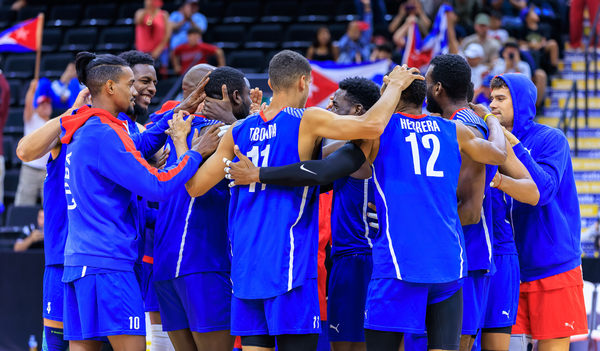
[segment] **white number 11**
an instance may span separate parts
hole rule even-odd
[[[268,144],[264,150],[260,151],[260,157],[262,157],[262,164],[259,166],[259,146],[253,146],[251,150],[247,153],[247,157],[251,159],[252,162],[256,167],[268,167],[268,161],[270,149],[270,144]],[[256,183],[252,183],[249,187],[249,192],[256,192]],[[267,185],[262,183],[261,190],[264,190]]]

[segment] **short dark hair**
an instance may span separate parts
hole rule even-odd
[[[202,30],[198,28],[192,27],[190,27],[187,31],[187,35],[194,34],[202,35]]]
[[[234,68],[225,66],[213,70],[210,74],[210,78],[204,89],[206,96],[218,99],[223,99],[222,86],[224,83],[227,87],[229,96],[231,98],[234,91],[237,90],[240,92],[247,86],[246,80],[244,74],[240,71]]]
[[[504,80],[504,79],[499,76],[495,76],[491,81],[490,84],[490,88],[492,89],[507,88],[508,90],[508,86]]]
[[[347,98],[355,104],[361,104],[365,110],[369,110],[378,100],[380,97],[380,89],[378,85],[372,81],[368,79],[360,77],[353,77],[342,80],[339,84],[339,89],[346,91]]]
[[[268,76],[273,90],[281,90],[289,88],[293,84],[303,75],[309,76],[312,70],[310,64],[307,59],[298,53],[290,50],[283,50],[275,55],[270,61],[268,71]]]
[[[465,59],[458,55],[448,54],[436,56],[431,62],[431,65],[433,65],[432,76],[434,83],[440,82],[449,97],[454,100],[458,100],[467,99],[471,82],[471,68]]]
[[[377,50],[385,52],[392,54],[393,52],[393,48],[391,44],[386,42],[385,43],[377,45],[376,47],[376,51]]]
[[[154,60],[150,54],[136,50],[132,50],[121,53],[118,56],[126,61],[131,68],[138,64],[154,65]]]
[[[425,81],[421,80],[415,79],[406,89],[402,91],[401,95],[400,100],[410,103],[416,106],[422,106],[425,100],[427,93],[427,87]]]
[[[77,54],[75,62],[77,75],[80,82],[88,87],[92,96],[96,95],[101,89],[104,84],[109,80],[117,81],[122,73],[123,67],[128,67],[128,63],[122,58],[110,54],[96,55],[92,53],[83,51]]]

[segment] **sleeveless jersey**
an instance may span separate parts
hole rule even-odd
[[[204,272],[229,272],[230,268],[229,247],[227,232],[227,215],[229,199],[228,181],[223,180],[205,194],[195,198],[190,197],[185,186],[181,186],[165,201],[160,203],[155,225],[154,244],[154,280],[170,280],[188,274]],[[220,121],[197,118],[192,123],[192,129],[188,137],[188,145],[190,145],[195,131]],[[170,148],[170,153],[166,164],[166,168],[177,162],[177,157],[172,139],[168,138],[167,142]]]
[[[234,295],[239,298],[250,299],[268,298],[281,295],[303,284],[307,278],[317,278],[318,222],[318,187],[291,187],[261,184],[242,185],[231,188],[231,200],[229,210],[229,231],[232,248],[232,260],[231,273]],[[287,107],[281,110],[273,119],[266,121],[262,115],[256,114],[248,117],[241,123],[233,127],[232,133],[235,144],[239,146],[241,152],[250,158],[256,166],[281,166],[300,162],[298,150],[298,138],[300,123],[304,110]]]
[[[331,254],[333,257],[359,253],[371,253],[372,246],[372,241],[377,231],[369,226],[367,220],[367,206],[368,202],[374,203],[373,183],[372,178],[368,179],[358,179],[348,176],[337,180],[333,183],[333,193],[332,216],[331,224],[332,230],[332,241]]]
[[[512,204],[513,199],[502,191],[495,188],[491,188],[492,196],[493,224],[493,232],[494,242],[493,249],[494,255],[498,255],[517,254],[516,244],[514,239],[510,209]]]
[[[380,139],[379,151],[373,165],[373,177],[380,232],[373,243],[373,278],[394,278],[417,283],[442,283],[460,279],[467,274],[466,256],[463,236],[458,215],[456,194],[461,161],[455,126],[453,122],[437,117],[425,115],[416,116],[398,113],[393,115]]]
[[[486,165],[485,170],[486,174],[485,181],[484,197],[481,214],[480,222],[472,225],[463,226],[463,230],[469,264],[469,271],[482,270],[488,271],[492,274],[495,270],[492,254],[493,250],[493,225],[491,189],[489,185],[497,171],[497,166]],[[488,126],[472,109],[464,108],[456,111],[452,118],[459,120],[465,125],[476,127],[483,135],[487,140],[489,133]]]
[[[44,234],[44,243],[45,265],[64,265],[64,250],[68,231],[67,216],[67,204],[65,192],[65,164],[66,146],[62,146],[59,154],[56,159],[49,158],[46,168],[47,174],[44,183]]]

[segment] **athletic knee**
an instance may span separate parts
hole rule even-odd
[[[68,341],[64,340],[63,328],[57,328],[45,326],[44,327],[42,346],[42,351],[63,351],[67,349],[69,345]]]

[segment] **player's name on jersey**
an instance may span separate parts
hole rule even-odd
[[[434,120],[419,121],[415,121],[409,120],[402,118],[400,121],[402,129],[414,130],[418,133],[437,132],[441,131],[436,121]]]
[[[276,123],[272,124],[265,127],[254,128],[250,128],[250,134],[249,132],[250,141],[262,141],[276,137]]]

